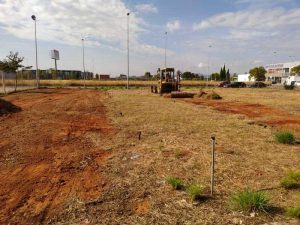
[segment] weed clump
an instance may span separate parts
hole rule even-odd
[[[220,95],[213,91],[212,94],[208,95],[207,98],[210,99],[215,100],[219,100],[223,98],[220,96]]]
[[[296,218],[300,219],[300,205],[297,205],[299,206],[289,208],[286,210],[286,214],[287,216]]]
[[[203,187],[201,185],[195,184],[193,184],[189,186],[187,191],[193,201],[198,200],[200,198],[203,191]]]
[[[246,212],[260,211],[267,212],[271,207],[269,203],[269,199],[266,197],[264,193],[255,191],[248,189],[243,190],[243,191],[236,193],[231,196],[229,204],[232,209],[235,210],[240,210]]]
[[[281,181],[281,186],[287,189],[292,189],[300,187],[300,171],[290,171]]]
[[[295,138],[294,134],[290,132],[285,131],[283,132],[278,132],[275,134],[275,138],[277,142],[285,144],[294,144],[295,142]]]
[[[286,90],[293,90],[295,87],[294,82],[292,82],[291,85],[284,84],[285,91]]]
[[[166,180],[167,183],[173,187],[173,189],[178,190],[179,190],[183,189],[184,185],[183,181],[181,179],[174,177],[167,177]]]

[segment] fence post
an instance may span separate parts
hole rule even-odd
[[[6,92],[5,81],[5,76],[4,71],[1,71],[2,75],[2,81],[3,91],[6,96]]]
[[[211,158],[212,156],[211,165],[211,196],[213,196],[214,188],[214,180],[215,164],[215,136],[211,136],[212,142],[212,153]]]

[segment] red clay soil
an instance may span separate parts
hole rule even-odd
[[[60,210],[64,203],[73,199],[81,199],[85,201],[95,198],[100,195],[102,187],[105,183],[105,178],[101,176],[100,170],[109,154],[97,146],[86,135],[91,132],[101,135],[101,139],[114,133],[114,129],[105,115],[106,113],[103,103],[105,93],[93,90],[63,89],[46,89],[44,90],[23,92],[7,96],[4,99],[21,108],[21,112],[0,117],[0,224],[38,224],[49,220]]]
[[[216,110],[227,113],[239,114],[244,115],[259,122],[260,123],[268,125],[277,127],[280,129],[295,131],[300,138],[300,116],[291,114],[285,111],[259,104],[250,104],[239,102],[219,100],[210,100],[198,98],[192,99],[185,99],[184,101],[192,103],[198,105],[202,105],[209,106]]]

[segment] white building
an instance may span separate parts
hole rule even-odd
[[[274,81],[279,83],[286,79],[287,77],[291,75],[291,71],[293,67],[300,65],[300,61],[296,61],[292,62],[283,63],[271,64],[265,66],[266,71],[267,69],[266,80],[270,81]]]
[[[255,81],[255,78],[254,77],[250,77],[250,74],[248,73],[246,74],[239,74],[237,80],[239,82],[244,82]]]

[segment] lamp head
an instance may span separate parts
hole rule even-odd
[[[34,15],[33,15],[30,17],[34,20],[36,20],[36,16]]]

